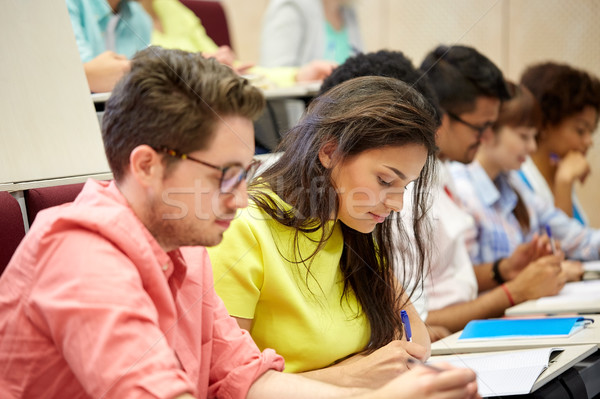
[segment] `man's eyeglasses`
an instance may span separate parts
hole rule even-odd
[[[189,160],[217,170],[221,172],[220,183],[219,185],[221,193],[232,193],[235,188],[247,177],[252,176],[260,164],[261,161],[253,160],[249,166],[245,168],[239,164],[234,164],[223,166],[223,167],[214,165],[190,156],[187,154],[178,152],[178,151],[166,148],[160,148],[156,151],[162,152],[170,156],[184,160]]]
[[[494,123],[488,122],[481,126],[478,126],[470,123],[464,120],[457,115],[452,113],[448,111],[446,111],[449,117],[467,126],[472,129],[478,133],[478,137],[480,138],[487,129],[492,127]]]

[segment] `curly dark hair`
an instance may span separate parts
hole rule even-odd
[[[440,45],[427,54],[420,67],[421,71],[428,76],[430,82],[438,97],[440,105],[443,109],[458,115],[474,110],[477,97],[484,96],[497,98],[502,101],[509,99],[510,97],[502,72],[493,62],[473,48],[459,45],[453,46]]]
[[[582,70],[574,68],[566,64],[561,64],[553,62],[545,62],[530,66],[524,72],[521,78],[521,84],[528,88],[536,98],[542,109],[542,126],[556,125],[566,118],[581,111],[587,106],[591,106],[600,113],[600,82],[598,78]]]
[[[350,79],[363,76],[378,76],[395,78],[406,83],[423,95],[431,104],[436,112],[436,120],[439,126],[441,113],[437,96],[427,77],[417,69],[413,65],[410,59],[406,57],[403,53],[398,51],[381,50],[376,52],[363,54],[363,52],[347,59],[344,63],[339,66],[323,81],[319,94],[323,93],[335,86]]]

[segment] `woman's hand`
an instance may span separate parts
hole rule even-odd
[[[232,49],[228,46],[220,46],[216,51],[212,52],[202,52],[202,56],[206,58],[215,58],[219,62],[228,66],[232,67],[235,60],[236,60],[236,56]]]
[[[583,183],[591,171],[589,163],[584,154],[578,151],[570,151],[559,161],[555,177],[555,180],[558,184],[563,183],[572,185],[576,181],[578,180]]]
[[[476,375],[472,370],[461,368],[453,368],[452,366],[441,364],[436,364],[436,368],[440,368],[444,371],[437,371],[424,366],[418,366],[404,373],[391,381],[375,392],[373,396],[379,398],[412,399],[432,399],[436,398],[453,399],[468,399],[481,398],[477,393]]]
[[[376,388],[380,387],[395,378],[400,374],[408,370],[407,359],[409,357],[416,358],[424,362],[427,351],[424,347],[418,344],[401,340],[395,340],[368,355],[356,355],[334,366],[343,368],[340,372],[343,377],[348,379],[348,383],[342,385]]]
[[[582,263],[578,261],[566,260],[561,263],[562,270],[565,274],[566,278],[568,282],[579,281],[582,279],[584,272],[584,268]]]
[[[566,276],[561,267],[562,257],[555,255],[548,255],[537,260],[529,265],[513,280],[506,283],[506,287],[509,289],[516,304],[523,302],[527,300],[536,299],[545,296],[549,296],[556,295],[563,287],[566,282]]]

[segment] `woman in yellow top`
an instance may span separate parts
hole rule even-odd
[[[286,372],[302,372],[311,377],[341,385],[373,387],[380,386],[407,368],[407,357],[425,359],[429,353],[429,336],[392,269],[399,264],[393,253],[406,257],[404,264],[417,264],[420,275],[427,255],[425,225],[426,198],[434,167],[436,116],[431,104],[406,84],[395,79],[369,76],[346,81],[314,99],[302,120],[284,138],[279,149],[284,154],[248,187],[250,205],[233,220],[220,245],[209,250],[214,270],[215,288],[241,327],[249,331],[260,348],[272,347],[286,359]],[[406,236],[399,213],[402,207],[405,187],[414,180],[414,233],[417,251],[409,254]],[[407,342],[400,316],[400,309],[407,310],[412,326],[413,342]]]

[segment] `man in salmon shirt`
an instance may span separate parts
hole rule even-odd
[[[246,331],[240,330],[214,292],[211,267],[204,247],[219,243],[237,209],[247,204],[245,178],[253,161],[254,145],[252,120],[261,113],[265,102],[260,91],[226,67],[195,54],[150,47],[134,56],[131,70],[117,85],[106,106],[102,132],[107,158],[115,179],[108,183],[89,180],[75,202],[41,212],[0,279],[0,397],[5,398],[245,398],[348,398],[426,398],[440,393],[452,398],[474,397],[476,389],[474,372],[464,369],[433,370],[419,365],[376,391],[333,386],[301,376],[281,373],[285,361],[271,349],[260,352]]]

